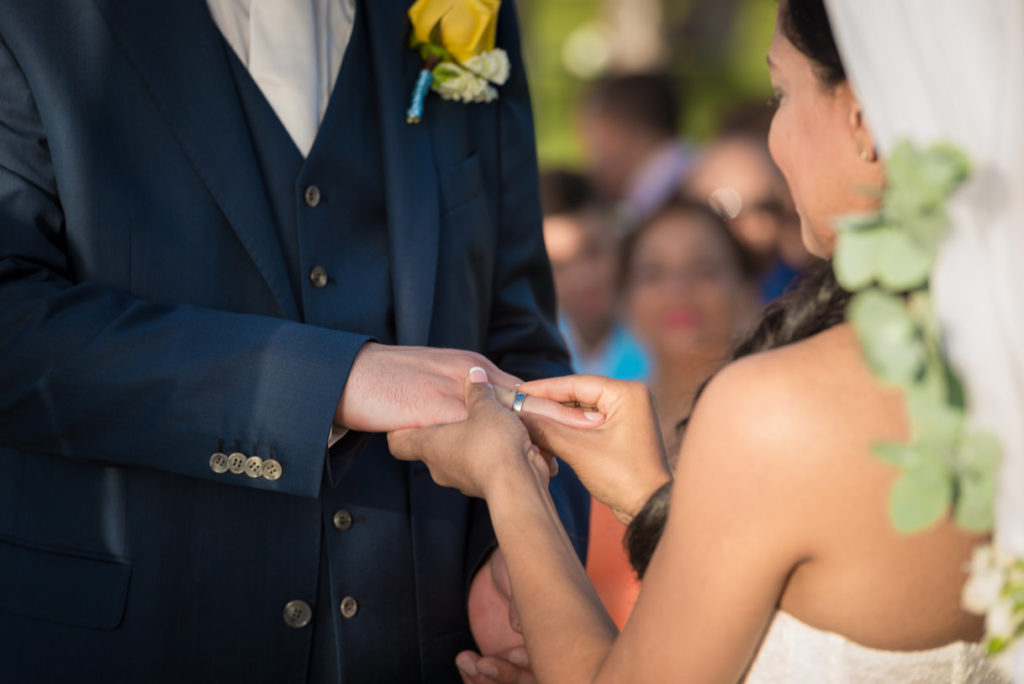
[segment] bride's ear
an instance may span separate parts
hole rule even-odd
[[[874,139],[867,125],[859,102],[851,91],[849,95],[849,124],[851,136],[858,154],[865,163],[874,163],[879,161]]]

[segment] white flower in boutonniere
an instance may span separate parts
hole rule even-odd
[[[407,117],[408,123],[418,123],[422,118],[424,101],[428,91],[432,89],[445,99],[466,102],[491,102],[498,97],[496,86],[502,86],[510,75],[510,63],[506,51],[495,47],[497,23],[500,0],[417,0],[408,12],[412,25],[410,47],[420,53],[425,63],[416,85]]]

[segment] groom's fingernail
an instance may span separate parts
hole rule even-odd
[[[487,383],[488,379],[486,371],[481,367],[474,367],[470,369],[469,374],[470,381],[475,384]]]
[[[602,413],[591,411],[585,411],[583,415],[587,419],[593,422],[597,422],[603,419],[604,417]]]

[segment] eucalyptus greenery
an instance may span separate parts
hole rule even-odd
[[[929,280],[943,238],[949,226],[946,202],[971,173],[968,156],[952,145],[938,144],[922,151],[905,141],[894,150],[887,163],[887,184],[878,214],[845,219],[839,232],[833,265],[839,284],[853,294],[847,314],[858,335],[870,367],[881,381],[904,389],[912,428],[910,443],[884,443],[873,446],[876,456],[903,469],[890,494],[890,514],[895,527],[902,532],[922,531],[943,517],[952,505],[957,523],[967,530],[979,532],[992,529],[996,471],[1000,456],[999,442],[989,434],[968,430],[963,386],[943,354],[940,328],[931,303]]]

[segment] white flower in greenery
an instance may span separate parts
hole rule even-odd
[[[500,48],[473,57],[464,63],[467,68],[490,82],[499,86],[507,82],[511,68],[510,61],[506,52]]]
[[[984,614],[997,603],[1006,580],[1005,567],[999,554],[992,545],[975,547],[970,564],[970,575],[963,589],[961,600],[963,607],[970,612],[977,614]]]
[[[986,634],[988,638],[994,637],[1005,640],[1010,640],[1013,636],[1017,626],[1017,620],[1015,616],[1013,602],[1008,599],[1003,599],[996,602],[989,610],[986,616]]]

